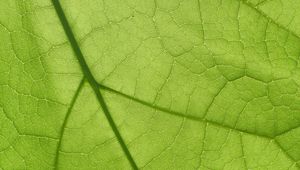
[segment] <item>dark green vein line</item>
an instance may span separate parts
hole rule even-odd
[[[66,114],[62,125],[61,128],[59,139],[56,151],[56,155],[55,159],[54,168],[55,170],[58,169],[59,153],[59,152],[61,149],[62,139],[64,134],[65,128],[69,119],[69,117],[73,108],[74,105],[77,99],[82,88],[85,81],[83,80],[85,79],[82,79],[73,97],[70,105]]]
[[[147,102],[133,97],[118,91],[103,85],[99,84],[98,83],[99,88],[104,90],[120,95],[118,96],[122,96],[130,100],[132,100],[136,102],[146,106],[163,112],[167,114],[179,117],[187,118],[188,119],[205,123],[208,123],[214,126],[220,127],[225,129],[234,131],[238,132],[242,132],[246,134],[252,135],[267,139],[272,140],[273,140],[273,136],[271,136],[259,134],[252,133],[248,131],[235,128],[232,127],[227,125],[221,124],[218,123],[207,119],[191,115],[187,115],[182,113],[166,109],[166,108],[155,106],[152,104]]]
[[[74,52],[75,53],[81,67],[83,73],[89,83],[94,91],[95,94],[99,103],[100,104],[105,115],[122,149],[131,165],[133,169],[138,169],[138,168],[127,147],[110,113],[102,95],[98,87],[98,83],[97,82],[90,71],[78,44],[75,38],[71,28],[68,22],[61,6],[59,0],[52,0],[52,2],[55,8],[57,14],[63,27],[66,34]]]
[[[298,38],[299,40],[300,38],[300,36],[296,33],[288,28],[287,28],[283,25],[277,22],[272,18],[270,17],[257,6],[255,6],[247,0],[238,0],[239,2],[243,2],[241,3],[251,8],[258,13],[268,20],[270,21],[278,27],[284,30],[293,36]]]
[[[258,134],[250,132],[245,130],[239,129],[212,121],[207,119],[194,116],[190,115],[185,115],[181,113],[175,111],[169,110],[165,108],[157,106],[155,106],[147,102],[133,97],[108,87],[101,84],[98,84],[99,88],[116,94],[123,97],[141,104],[154,109],[157,110],[161,111],[167,114],[175,116],[180,117],[186,118],[195,121],[200,121],[198,122],[208,123],[214,126],[226,129],[230,131],[231,130],[237,132],[244,133],[250,135],[256,136],[262,138],[273,141],[277,144],[279,148],[291,161],[296,162],[296,166],[300,168],[296,160],[291,157],[281,146],[276,139],[276,136],[271,136]]]
[[[276,140],[274,140],[275,144],[280,148],[284,155],[292,161],[295,162],[295,166],[300,169],[300,167],[298,163],[289,153],[285,151],[281,144]]]
[[[237,132],[255,136],[269,140],[274,141],[278,146],[281,151],[292,161],[296,163],[296,166],[300,168],[296,160],[291,157],[283,148],[278,142],[276,139],[276,136],[271,136],[253,133],[245,130],[239,129],[226,125],[222,124],[203,118],[190,115],[185,115],[179,112],[173,111],[162,107],[156,106],[155,106],[152,104],[147,102],[133,97],[113,89],[109,87],[105,86],[101,84],[98,84],[99,88],[118,95],[146,106],[163,112],[167,114],[175,116],[180,117],[186,118],[191,120],[206,123],[208,123],[214,126],[226,129],[230,131],[231,130]]]
[[[283,135],[292,131],[296,129],[300,128],[300,125],[297,125],[295,126],[290,129],[288,129],[277,134],[276,136],[278,136]]]

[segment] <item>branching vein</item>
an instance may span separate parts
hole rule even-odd
[[[88,82],[92,88],[96,96],[98,101],[101,106],[104,113],[108,121],[108,122],[112,129],[121,146],[122,149],[131,165],[133,169],[138,169],[136,164],[131,155],[113,119],[110,113],[102,95],[99,89],[98,90],[98,85],[89,68],[86,62],[78,44],[75,38],[71,28],[67,20],[63,10],[60,4],[59,0],[52,0],[52,2],[55,8],[57,14],[60,20],[68,39],[75,54],[78,60],[85,78],[86,78]]]
[[[82,88],[84,83],[84,79],[82,79],[82,80],[78,87],[72,100],[67,112],[65,116],[65,118],[62,125],[59,138],[56,151],[55,163],[54,166],[55,170],[58,169],[58,165],[59,157],[60,154],[59,153],[61,149],[61,146],[64,133],[65,129],[66,126],[70,115],[76,101]]]

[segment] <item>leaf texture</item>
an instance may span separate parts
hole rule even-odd
[[[8,1],[0,0],[0,92],[0,169],[79,169],[190,169],[213,170],[226,169],[230,170],[251,169],[270,170],[300,169],[300,69],[298,65],[300,53],[300,25],[299,0],[142,0],[112,0],[108,1],[74,0],[14,0]]]

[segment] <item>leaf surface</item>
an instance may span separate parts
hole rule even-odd
[[[240,0],[144,0],[113,0],[109,1],[71,0],[37,0],[17,1],[0,1],[0,35],[2,41],[0,47],[0,168],[5,169],[205,169],[273,169],[300,169],[300,70],[298,64],[300,52],[300,14],[295,1],[259,0],[244,1]]]

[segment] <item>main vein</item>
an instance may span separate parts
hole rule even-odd
[[[78,60],[81,67],[83,73],[88,82],[92,88],[96,96],[98,101],[101,106],[104,113],[116,137],[119,142],[122,149],[131,165],[133,169],[138,169],[138,168],[129,151],[117,127],[111,115],[98,86],[97,82],[93,76],[86,62],[78,44],[75,38],[71,28],[67,20],[63,10],[60,4],[59,0],[52,0],[52,2],[55,8],[57,14],[63,27],[66,34],[73,50]]]
[[[52,0],[54,7],[66,34],[74,52],[75,53],[81,67],[83,73],[88,82],[91,86],[104,113],[110,125],[122,148],[125,154],[133,169],[138,169],[138,168],[129,151],[111,115],[103,97],[100,91],[99,87],[106,90],[113,92],[136,101],[144,105],[163,111],[163,112],[177,116],[183,117],[194,120],[206,122],[216,126],[220,126],[224,128],[240,132],[258,136],[264,138],[275,141],[275,142],[279,147],[291,160],[296,162],[290,155],[286,153],[274,137],[256,134],[250,132],[237,129],[220,124],[215,122],[200,118],[188,115],[185,115],[162,108],[158,107],[155,107],[148,103],[138,99],[132,98],[132,97],[114,90],[108,87],[102,86],[104,85],[99,85],[93,76],[86,62],[78,44],[75,38],[71,28],[67,20],[63,10],[60,4],[59,0]],[[278,26],[286,30],[293,35],[300,38],[298,35],[293,32],[280,25],[270,18],[268,17],[261,11],[249,4],[249,3],[242,0],[244,4],[254,9],[265,17],[269,19]],[[72,101],[72,103],[69,109],[62,127],[64,129],[66,123],[79,92],[84,81],[82,81]],[[61,143],[61,139],[60,140],[57,149],[57,154],[55,162],[55,168],[57,168],[58,160],[58,156]],[[61,133],[61,138],[62,138],[63,133]],[[298,164],[295,165],[298,167]]]

